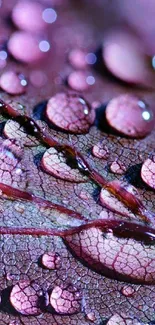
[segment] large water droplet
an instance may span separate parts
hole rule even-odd
[[[9,51],[14,58],[20,61],[27,63],[33,63],[43,58],[45,54],[39,49],[39,43],[37,38],[32,34],[27,32],[21,31],[15,31],[11,36],[8,43],[8,47]]]
[[[47,172],[59,178],[70,181],[79,182],[84,182],[85,180],[84,176],[81,174],[77,167],[73,168],[72,169],[72,165],[71,158],[61,151],[58,151],[57,148],[52,147],[47,150],[46,151],[43,156],[41,162],[42,168]]]
[[[80,291],[74,286],[70,284],[69,285],[57,286],[52,290],[50,297],[50,303],[56,312],[60,314],[67,314],[69,315],[80,312],[81,308],[82,297]]]
[[[46,25],[43,19],[42,18],[42,14],[43,8],[41,4],[36,2],[32,2],[25,0],[23,1],[18,1],[14,7],[12,13],[12,19],[15,25],[20,29],[31,32],[38,32],[43,30],[46,26]]]
[[[141,100],[137,97],[129,94],[124,94],[126,95],[121,95],[111,100],[108,104],[106,108],[106,118],[111,127],[123,134],[134,138],[143,137],[150,133],[153,129],[155,124],[155,119],[152,111],[145,102]]]
[[[127,82],[149,86],[153,86],[153,75],[147,61],[147,58],[139,41],[139,39],[132,34],[127,31],[116,30],[115,32],[113,31],[107,34],[105,37],[103,45],[103,50],[102,54],[104,63],[111,73],[117,77]]]
[[[11,292],[10,295],[10,301],[14,308],[20,313],[24,315],[38,315],[42,313],[41,309],[40,308],[41,301],[43,300],[43,293],[40,289],[40,288],[36,283],[32,283],[28,281],[21,281],[13,287]]]
[[[92,110],[90,106],[83,98],[79,96],[74,94],[58,93],[58,94],[51,98],[48,102],[46,110],[46,115],[49,121],[51,122],[62,129],[67,130],[67,131],[79,134],[88,132],[88,131],[90,127],[93,123],[95,118],[95,114],[94,110]]]
[[[61,258],[59,254],[54,252],[47,252],[42,255],[42,260],[41,258],[42,264],[42,265],[48,269],[55,270],[55,269],[59,269],[61,266]]]

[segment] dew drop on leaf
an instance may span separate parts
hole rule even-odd
[[[26,91],[27,81],[24,76],[13,71],[6,71],[5,73],[4,71],[0,78],[0,86],[3,90],[12,95],[15,95],[22,94]]]
[[[54,252],[47,252],[42,255],[42,260],[41,258],[42,264],[45,268],[53,270],[58,269],[61,267],[61,258],[59,254]]]
[[[46,115],[49,121],[58,127],[69,132],[75,133],[77,134],[84,133],[88,132],[90,127],[93,123],[95,118],[95,114],[94,110],[91,109],[90,105],[86,102],[84,98],[83,98],[78,95],[74,94],[58,93],[49,100],[47,104],[46,111]]]
[[[67,314],[69,315],[80,312],[81,308],[82,297],[80,292],[76,287],[71,284],[67,285],[59,286],[54,287],[51,293],[50,298],[50,303],[51,305],[57,313],[62,314]]]
[[[115,161],[111,163],[110,167],[110,171],[113,173],[121,175],[125,173],[126,169],[126,167],[122,162],[118,161]]]
[[[14,285],[13,287],[10,294],[10,301],[15,310],[21,314],[26,315],[38,315],[42,313],[40,306],[41,299],[43,297],[43,291],[42,293],[42,297],[41,296],[41,290],[39,286],[35,283],[32,283],[28,281],[21,281]]]
[[[99,142],[93,146],[92,151],[93,155],[98,158],[101,159],[107,159],[109,156],[109,151],[107,147],[108,146],[103,146],[101,142]]]
[[[145,160],[142,166],[141,171],[141,176],[144,182],[149,186],[154,189],[155,189],[155,156],[151,157],[153,158],[149,158]]]
[[[132,286],[126,285],[122,287],[121,292],[124,296],[129,297],[133,297],[135,292],[135,290]]]
[[[139,138],[144,137],[152,131],[154,127],[155,123],[155,119],[152,111],[145,102],[141,100],[137,97],[129,94],[124,94],[126,95],[121,95],[111,100],[108,104],[106,108],[106,118],[110,126],[117,131],[122,134],[134,138]]]
[[[83,176],[77,168],[72,168],[68,162],[66,156],[63,152],[59,152],[56,148],[52,147],[47,150],[46,151],[43,156],[41,161],[41,165],[43,169],[44,170],[48,173],[59,178],[70,181],[79,182],[84,182],[85,180],[84,176]]]

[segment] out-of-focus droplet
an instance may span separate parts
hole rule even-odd
[[[37,38],[33,35],[30,33],[22,31],[17,31],[12,34],[8,42],[8,49],[12,56],[16,59],[23,62],[28,63],[34,63],[40,60],[44,57],[44,55],[43,51],[41,51],[39,47],[39,43],[38,38]]]
[[[85,61],[88,63],[86,64],[92,65],[96,63],[97,59],[96,55],[95,54],[90,52],[91,53],[88,53],[85,57]]]
[[[30,73],[29,78],[31,83],[34,87],[38,87],[39,88],[43,86],[47,83],[47,77],[45,73],[41,70],[32,70]]]
[[[54,252],[47,252],[42,255],[42,260],[41,258],[42,264],[42,265],[48,269],[55,270],[55,269],[59,269],[61,266],[61,258],[59,254]]]
[[[15,95],[24,93],[26,91],[27,81],[23,75],[21,74],[17,74],[16,72],[12,71],[7,71],[2,74],[0,78],[0,86],[3,90],[12,95]]]
[[[42,13],[42,17],[45,22],[49,24],[51,24],[55,22],[57,18],[57,14],[55,10],[52,8],[46,8]]]
[[[18,1],[14,7],[12,13],[12,19],[15,25],[19,28],[23,30],[31,32],[35,32],[37,33],[45,29],[46,25],[43,19],[42,18],[42,14],[43,8],[41,4],[39,2],[35,1],[30,1],[24,0],[22,1]]]
[[[125,94],[126,95],[121,95],[111,100],[108,104],[106,108],[106,118],[110,126],[119,132],[130,137],[135,138],[143,137],[150,133],[153,129],[155,124],[155,120],[153,112],[148,106],[145,102],[133,95]]]
[[[57,286],[52,290],[50,297],[50,303],[54,309],[58,314],[65,314],[72,315],[72,314],[80,312],[81,308],[81,304],[82,298],[81,294],[78,289],[74,286],[70,284],[69,285]]]
[[[74,68],[79,69],[85,69],[87,65],[85,58],[86,58],[86,54],[85,51],[79,48],[71,50],[68,57],[70,63]]]
[[[95,83],[95,79],[91,74],[90,76],[87,72],[81,71],[72,71],[68,77],[68,85],[73,89],[77,91],[85,91],[91,86]]]
[[[141,176],[144,182],[149,186],[154,189],[155,189],[155,155],[151,158],[149,158],[145,160],[142,166],[141,171]]]
[[[13,287],[10,294],[10,301],[13,306],[16,310],[18,312],[24,315],[38,315],[42,313],[42,312],[40,308],[40,303],[42,296],[43,298],[43,293],[40,289],[40,288],[36,283],[32,283],[29,281],[21,281],[14,285]]]
[[[103,44],[103,59],[104,63],[110,72],[115,76],[127,82],[149,86],[153,86],[154,77],[149,66],[146,54],[145,55],[144,50],[138,39],[133,35],[127,31],[116,30],[111,32],[106,35]]]
[[[49,121],[51,122],[62,129],[63,129],[69,132],[78,133],[76,134],[84,133],[88,132],[88,131],[90,127],[93,123],[95,119],[95,114],[94,110],[92,110],[89,104],[80,96],[75,94],[59,93],[58,93],[49,100],[47,104],[46,111],[46,115]]]

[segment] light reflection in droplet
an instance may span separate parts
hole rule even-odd
[[[55,22],[57,18],[57,14],[55,10],[51,8],[47,8],[43,11],[42,16],[42,17],[45,22],[50,24]]]
[[[6,60],[7,58],[7,52],[3,50],[1,50],[0,53],[0,60]]]
[[[86,62],[91,65],[95,64],[97,60],[96,55],[93,53],[88,53],[85,58]]]
[[[142,115],[143,119],[147,121],[151,119],[151,115],[149,111],[143,111]]]
[[[95,78],[94,77],[90,75],[90,77],[89,75],[86,79],[87,84],[89,85],[93,85],[95,82]]]
[[[47,40],[44,40],[40,41],[39,45],[39,49],[43,52],[48,52],[50,48],[50,45],[48,41]]]

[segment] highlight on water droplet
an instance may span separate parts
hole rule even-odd
[[[86,91],[89,87],[90,86],[94,85],[95,81],[95,80],[94,76],[88,74],[87,72],[83,71],[72,71],[68,77],[67,82],[68,80],[68,85],[73,89],[77,91]]]
[[[42,14],[42,18],[46,23],[51,24],[55,22],[57,18],[57,12],[52,8],[47,8],[43,10]]]

